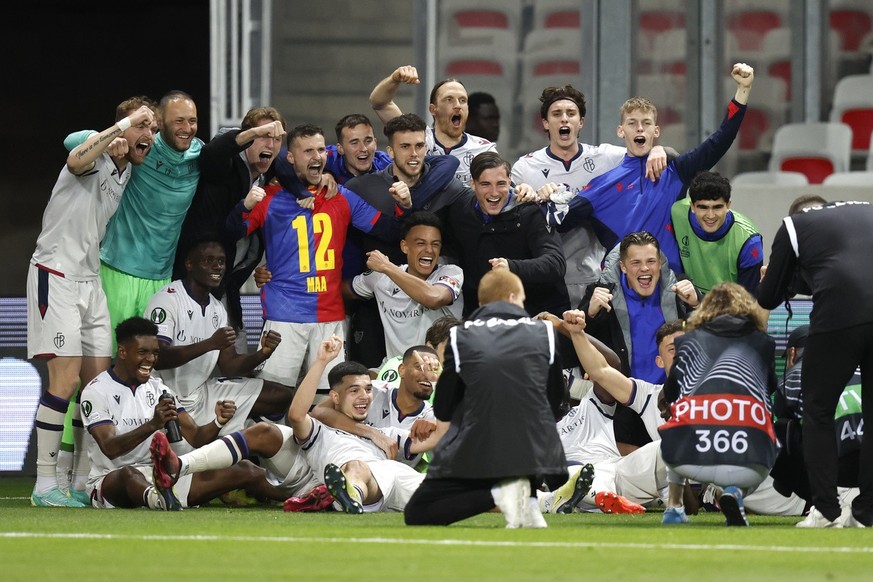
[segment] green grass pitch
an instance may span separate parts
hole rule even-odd
[[[547,516],[548,530],[505,530],[501,514],[485,514],[450,527],[405,527],[399,514],[348,515],[335,513],[285,515],[279,506],[230,509],[219,504],[174,514],[142,510],[112,510],[32,508],[28,500],[32,480],[0,478],[0,580],[37,582],[43,580],[136,582],[140,580],[171,581],[315,580],[360,581],[546,580],[553,582],[584,580],[864,580],[873,579],[873,530],[798,530],[793,525],[799,519],[751,516],[752,528],[724,528],[721,514],[700,514],[687,526],[661,527],[661,512],[628,516],[585,514]]]

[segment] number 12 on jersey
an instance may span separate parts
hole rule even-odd
[[[313,233],[321,235],[316,246],[314,259],[316,271],[332,270],[335,266],[335,251],[329,247],[332,236],[332,225],[329,214],[324,213],[317,213],[312,216]],[[301,274],[312,271],[310,260],[309,230],[307,221],[305,216],[298,216],[291,223],[292,228],[296,231],[299,248],[299,267]]]

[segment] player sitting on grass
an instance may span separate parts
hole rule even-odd
[[[118,352],[115,367],[101,373],[84,388],[82,395],[82,409],[85,427],[88,431],[87,444],[91,465],[87,489],[93,508],[130,508],[146,506],[158,510],[177,510],[202,504],[231,490],[245,488],[255,495],[266,495],[269,487],[264,478],[264,471],[248,462],[225,470],[187,477],[178,481],[175,491],[161,476],[161,468],[153,468],[149,455],[149,441],[157,434],[154,447],[171,451],[162,430],[169,421],[178,421],[182,435],[195,446],[211,441],[234,414],[237,406],[231,401],[218,401],[215,406],[215,420],[198,427],[184,408],[177,409],[173,398],[161,397],[170,390],[157,379],[149,376],[158,358],[157,326],[145,319],[136,317],[123,322],[115,329]]]

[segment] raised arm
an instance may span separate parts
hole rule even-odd
[[[371,93],[369,100],[374,111],[384,124],[403,113],[400,109],[393,100],[401,84],[418,85],[420,82],[416,67],[409,65],[399,67],[390,75],[378,83]]]
[[[616,401],[623,404],[629,401],[633,393],[633,382],[618,370],[609,365],[605,357],[598,351],[584,332],[585,326],[585,315],[583,311],[575,310],[564,311],[564,327],[569,333],[581,365],[591,381],[605,389]]]
[[[261,347],[253,353],[239,354],[233,343],[223,348],[219,354],[218,365],[223,375],[233,377],[246,376],[262,363],[270,358],[281,341],[281,336],[276,330],[270,330],[263,333],[261,337]]]
[[[332,338],[321,343],[315,360],[297,389],[289,409],[287,418],[296,438],[302,441],[308,438],[312,425],[308,412],[313,403],[319,382],[328,363],[338,356],[342,348],[342,340],[334,334]]]
[[[80,145],[74,148],[68,156],[66,164],[69,171],[76,175],[80,175],[92,169],[98,157],[103,154],[114,140],[119,139],[118,149],[122,157],[133,144],[128,144],[122,135],[128,128],[141,126],[150,127],[154,124],[154,114],[148,106],[143,105],[131,114],[99,133],[92,134]]]
[[[451,305],[457,297],[456,293],[446,285],[440,283],[434,284],[416,277],[400,267],[392,263],[388,257],[378,250],[367,252],[367,269],[384,274],[412,299],[431,310],[435,310],[447,305]],[[458,284],[457,289],[462,285],[462,281]]]

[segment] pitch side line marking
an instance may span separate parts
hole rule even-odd
[[[622,543],[596,542],[532,542],[432,539],[416,539],[372,537],[368,538],[300,537],[277,536],[273,537],[255,536],[171,535],[133,535],[78,533],[10,532],[0,532],[1,538],[37,538],[158,541],[213,541],[298,543],[302,542],[317,543],[335,543],[340,542],[382,544],[391,543],[406,544],[456,546],[556,548],[593,548],[657,550],[729,551],[773,552],[796,553],[800,552],[860,554],[873,554],[873,548],[837,546],[833,547],[809,546],[751,546],[732,544],[703,545],[687,544]]]

